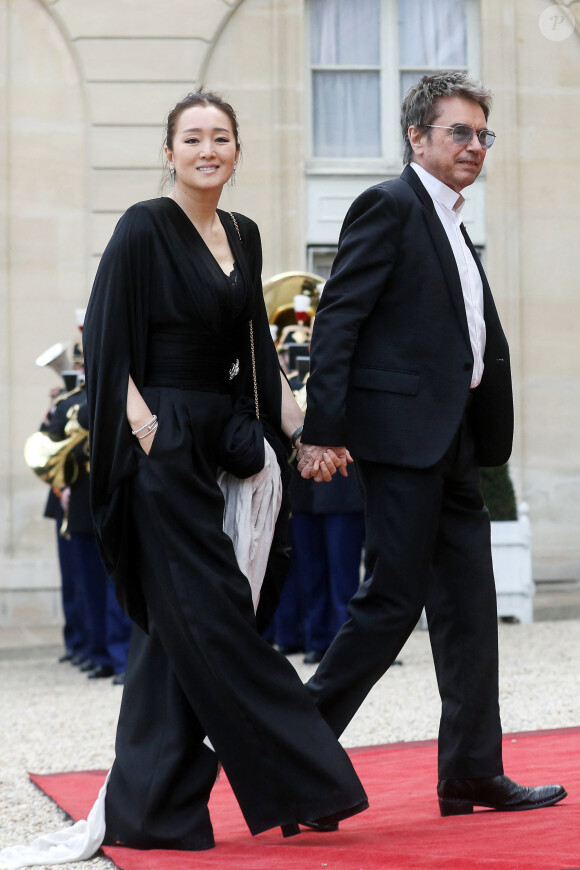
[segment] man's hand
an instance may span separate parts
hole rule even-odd
[[[343,476],[348,477],[347,464],[354,462],[346,446],[332,447],[325,447],[300,443],[298,447],[297,466],[303,478],[313,478],[315,482],[330,481],[338,469]]]

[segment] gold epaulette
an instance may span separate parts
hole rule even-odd
[[[83,381],[81,384],[72,390],[64,393],[56,397],[51,407],[53,408],[62,401],[71,397],[77,394],[82,391],[85,387],[85,383]]]

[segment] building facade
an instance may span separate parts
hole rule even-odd
[[[398,108],[403,90],[423,72],[443,68],[468,69],[496,94],[490,124],[498,139],[486,162],[485,175],[467,192],[466,224],[481,252],[512,348],[516,406],[516,439],[511,469],[519,498],[530,503],[536,579],[580,579],[580,459],[576,436],[580,426],[580,344],[575,326],[580,320],[576,240],[580,193],[580,169],[576,135],[580,116],[580,2],[558,5],[541,0],[356,0],[145,0],[0,0],[0,359],[0,624],[41,624],[61,619],[53,524],[41,518],[47,489],[23,463],[23,443],[41,422],[57,374],[33,361],[54,342],[77,339],[74,310],[86,304],[99,258],[121,213],[133,202],[161,194],[163,121],[175,102],[202,82],[231,100],[239,116],[244,156],[236,185],[224,194],[223,206],[250,214],[262,228],[265,278],[288,269],[328,272],[343,216],[353,198],[365,187],[401,172]]]

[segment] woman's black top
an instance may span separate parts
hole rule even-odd
[[[153,384],[231,392],[234,399],[241,395],[254,396],[248,321],[253,321],[258,388],[262,414],[276,429],[280,429],[281,385],[277,355],[270,334],[261,283],[262,258],[259,231],[254,221],[236,213],[241,241],[231,215],[218,209],[237,268],[232,279],[226,276],[185,213],[172,199],[164,197],[132,205],[120,220],[100,262],[86,314],[83,337],[90,424],[91,462],[91,500],[97,538],[108,571],[116,582],[119,598],[134,620],[146,628],[146,613],[139,597],[132,550],[135,545],[128,506],[128,484],[137,467],[134,440],[125,414],[129,373],[139,390]],[[229,373],[238,360],[239,374],[230,381]]]

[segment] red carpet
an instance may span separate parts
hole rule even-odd
[[[340,832],[332,834],[303,833],[285,841],[277,830],[251,838],[224,774],[212,792],[211,809],[217,845],[213,850],[197,853],[152,851],[144,852],[121,848],[105,848],[105,853],[123,870],[280,870],[450,870],[580,870],[580,728],[505,736],[504,741],[504,760],[507,773],[516,780],[529,785],[561,781],[570,795],[556,807],[526,813],[500,813],[482,810],[471,816],[440,818],[436,798],[436,742],[388,745],[351,750],[351,757],[369,796],[371,809],[341,824]],[[31,776],[32,780],[75,819],[86,817],[104,779],[104,771]]]

